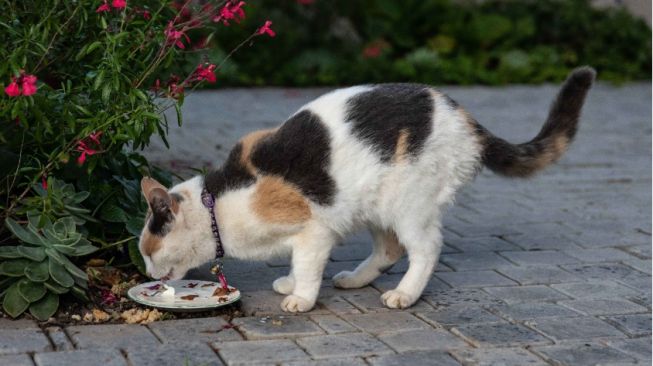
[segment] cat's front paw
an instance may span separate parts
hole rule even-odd
[[[381,300],[384,305],[389,308],[402,309],[410,307],[417,299],[416,297],[413,297],[397,289],[393,289],[386,292],[381,296]]]
[[[332,278],[335,287],[346,289],[353,288],[359,288],[364,286],[366,284],[360,284],[355,275],[353,271],[341,271]]]
[[[275,292],[280,293],[278,294],[288,295],[292,293],[294,289],[294,278],[290,276],[285,276],[278,278],[274,281],[272,285]]]
[[[296,295],[289,295],[285,297],[281,304],[282,311],[293,313],[298,312],[306,312],[312,309],[314,305],[314,301],[312,302],[301,297]]]

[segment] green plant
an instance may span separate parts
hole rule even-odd
[[[537,83],[562,80],[571,68],[589,63],[597,69],[600,79],[618,82],[651,78],[651,30],[643,20],[635,19],[623,9],[595,9],[588,0],[540,0],[534,1],[512,0],[466,1],[436,0],[335,0],[289,1],[262,0],[248,15],[257,22],[268,16],[281,31],[270,49],[245,49],[233,58],[224,70],[220,85],[329,85],[407,81],[435,84],[472,84]],[[227,50],[236,44],[235,40],[247,33],[242,29],[233,27],[216,35],[216,45]]]
[[[186,94],[204,82],[216,82],[215,74],[222,66],[206,46],[215,33],[226,25],[244,19],[244,3],[232,0],[182,1],[154,0],[133,1],[117,0],[6,0],[0,17],[0,91],[0,155],[0,218],[6,225],[0,228],[0,297],[5,311],[14,318],[28,309],[37,319],[45,319],[57,309],[59,295],[70,292],[83,299],[87,276],[76,266],[91,252],[118,265],[134,264],[142,271],[142,260],[136,247],[146,207],[140,193],[139,181],[145,175],[153,176],[167,184],[171,183],[170,174],[151,166],[139,152],[156,136],[167,144],[166,135],[169,124],[164,111],[175,107],[178,125],[182,123],[180,108]],[[257,36],[273,36],[268,24],[251,30],[242,45],[251,43]]]

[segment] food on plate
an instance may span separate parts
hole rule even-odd
[[[181,299],[191,301],[196,298],[200,296],[195,294],[190,294],[188,295],[182,296],[180,297]]]
[[[169,298],[174,298],[175,294],[175,290],[174,287],[163,284],[164,290],[161,295],[164,297]]]
[[[227,288],[219,287],[213,292],[212,296],[225,296],[232,292],[236,291],[235,290],[234,288]]]

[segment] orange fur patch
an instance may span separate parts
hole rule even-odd
[[[400,244],[396,235],[393,231],[389,231],[391,232],[386,233],[383,238],[385,251],[386,251],[386,257],[394,261],[399,259],[403,256],[404,252],[404,247]]]
[[[311,211],[307,200],[299,190],[279,177],[267,176],[259,178],[256,184],[256,188],[252,202],[252,207],[255,213],[262,219],[271,223],[292,224],[296,224],[304,222],[311,217]]]
[[[142,245],[143,253],[148,256],[152,255],[161,248],[161,238],[157,237],[158,236],[153,235],[146,230],[142,235]]]
[[[409,134],[407,129],[401,129],[398,137],[396,145],[395,152],[393,156],[393,162],[399,162],[404,160],[407,154],[408,146],[408,140]]]
[[[240,142],[242,145],[241,159],[241,163],[247,168],[250,173],[255,174],[256,170],[250,159],[251,153],[255,145],[262,139],[268,136],[276,131],[276,127],[275,129],[258,130],[250,133],[241,139]]]

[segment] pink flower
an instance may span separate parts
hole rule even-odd
[[[126,8],[126,0],[113,0],[111,5],[112,5],[113,8],[118,9],[122,9]]]
[[[102,131],[97,131],[99,132],[93,132],[87,137],[97,144],[100,145],[100,140],[99,140],[103,133]]]
[[[106,0],[105,0],[103,4],[98,7],[95,12],[97,13],[106,12],[110,11],[110,7],[109,6],[106,2]]]
[[[198,81],[206,80],[210,83],[215,83],[216,81],[216,76],[214,72],[216,65],[212,64],[209,64],[209,66],[205,68],[201,64],[196,68],[195,73],[197,82]]]
[[[229,26],[229,21],[232,20],[236,21],[238,23],[245,18],[245,13],[242,7],[247,4],[243,1],[236,3],[228,1],[221,9],[218,15],[214,16],[212,20],[213,22],[217,22],[222,21],[225,26]]]
[[[15,77],[12,77],[12,82],[5,88],[5,92],[8,96],[13,97],[19,96],[21,93],[21,91],[19,87]]]
[[[146,20],[147,20],[151,19],[151,15],[149,11],[145,10],[142,13],[143,18]]]
[[[41,179],[42,177],[41,185],[44,190],[47,190],[48,188],[47,180],[47,176],[46,175],[42,175]]]
[[[185,49],[185,46],[181,40],[184,36],[189,43],[190,41],[189,37],[182,31],[179,31],[175,29],[172,21],[168,23],[168,24],[164,32],[168,44],[174,44],[181,49]]]
[[[272,22],[268,20],[267,20],[262,27],[261,27],[257,30],[257,34],[260,35],[266,34],[271,37],[275,37],[276,35],[276,33],[270,28],[272,24]]]
[[[37,78],[33,75],[24,75],[23,78],[22,85],[23,95],[25,96],[29,96],[34,94],[37,92],[37,88],[36,84]]]
[[[36,84],[37,80],[36,76],[28,74],[24,74],[21,70],[21,75],[17,78],[12,76],[12,81],[5,89],[5,93],[11,97],[15,97],[20,95],[27,96],[31,96],[37,92],[37,88]]]
[[[84,140],[80,140],[77,144],[76,150],[81,153],[76,162],[80,165],[84,165],[87,156],[91,156],[98,153],[100,151],[90,148]],[[91,139],[95,142],[96,140],[99,141],[98,137],[101,135],[101,131],[99,134],[92,134],[86,137]]]

